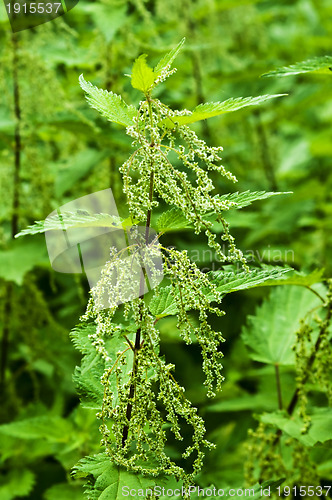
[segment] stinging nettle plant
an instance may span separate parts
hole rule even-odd
[[[208,146],[188,125],[201,120],[264,102],[279,95],[228,99],[224,102],[200,104],[192,111],[171,109],[153,96],[154,88],[175,72],[170,66],[183,45],[185,40],[164,56],[154,69],[147,65],[146,55],[141,55],[134,63],[131,76],[132,86],[142,92],[144,97],[137,108],[126,104],[120,96],[94,86],[80,75],[80,83],[90,105],[111,121],[126,127],[126,132],[132,139],[133,152],[120,169],[123,179],[123,187],[132,224],[143,225],[142,240],[127,250],[133,253],[145,245],[152,260],[158,252],[162,254],[162,270],[157,270],[153,278],[157,279],[162,271],[164,278],[161,284],[145,295],[146,273],[143,265],[139,286],[139,297],[124,301],[120,290],[131,288],[131,270],[119,251],[113,248],[100,280],[94,289],[80,324],[72,333],[74,344],[83,353],[82,366],[76,369],[74,377],[83,406],[96,409],[105,453],[82,459],[75,469],[76,477],[90,477],[86,492],[90,498],[98,498],[103,489],[119,487],[121,474],[135,473],[148,487],[167,475],[189,486],[202,468],[205,451],[215,446],[206,439],[205,423],[197,410],[186,397],[185,390],[176,380],[173,373],[175,367],[160,356],[160,336],[158,320],[167,316],[176,316],[178,332],[188,345],[194,340],[200,345],[207,397],[213,397],[220,390],[223,381],[220,346],[224,341],[222,334],[213,329],[209,320],[210,314],[223,315],[220,305],[224,294],[240,289],[249,288],[279,276],[288,270],[268,267],[250,270],[243,254],[236,244],[225,217],[228,210],[241,208],[257,200],[267,198],[278,193],[252,192],[217,194],[209,173],[215,172],[234,184],[238,179],[220,163],[222,147]],[[222,272],[203,273],[190,259],[187,251],[165,246],[157,240],[166,232],[190,227],[198,234],[204,232],[208,243],[223,264],[240,264],[242,271],[236,273],[233,265],[231,274],[226,280]],[[182,441],[184,429],[187,434],[191,427],[191,444],[181,451],[181,460],[172,459],[166,449],[170,438]],[[81,214],[66,214],[66,228],[85,226],[89,223]],[[158,237],[150,238],[152,213],[161,204],[170,206],[155,222]],[[31,233],[56,228],[54,219],[50,228],[46,223],[24,230]],[[219,242],[212,228],[214,221],[222,225],[223,233]],[[106,289],[108,300],[107,307],[98,301],[98,296],[103,297]],[[103,226],[103,218],[99,213],[95,224]],[[63,219],[58,221],[59,229],[63,228]],[[114,283],[114,272],[120,278]]]

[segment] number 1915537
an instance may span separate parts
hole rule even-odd
[[[61,6],[61,3],[21,3],[17,3],[12,4],[10,3],[6,4],[8,14],[14,14],[12,13],[18,14],[22,13],[23,14],[42,14],[44,13],[49,14],[54,13],[56,14]]]
[[[332,486],[296,486],[292,487],[286,486],[282,487],[280,486],[276,488],[280,497],[282,495],[287,497],[291,494],[302,496],[327,496]]]

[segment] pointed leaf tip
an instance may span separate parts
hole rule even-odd
[[[165,55],[158,63],[154,69],[155,76],[157,77],[162,71],[166,66],[171,65],[174,60],[175,59],[182,48],[185,42],[185,37],[184,37],[175,48],[174,48]]]
[[[332,74],[332,56],[324,56],[322,57],[318,57],[299,62],[292,65],[278,68],[277,69],[263,74],[261,77],[283,77],[287,76],[303,74],[307,73],[326,74]]]
[[[147,55],[143,54],[136,59],[132,69],[131,82],[132,86],[137,89],[145,93],[149,91],[149,89],[153,86],[155,79],[155,75],[153,69],[148,66],[146,61]]]
[[[133,119],[136,115],[137,111],[135,107],[131,105],[127,105],[120,95],[118,95],[110,91],[100,89],[84,79],[83,74],[80,74],[79,81],[80,85],[86,94],[87,100],[92,108],[96,109],[99,113],[110,121],[117,123],[126,127],[133,125]]]

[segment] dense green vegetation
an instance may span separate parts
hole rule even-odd
[[[262,483],[277,499],[287,486],[291,496],[310,496],[328,493],[332,475],[331,316],[332,312],[331,257],[332,58],[331,54],[332,8],[328,0],[269,1],[243,0],[185,1],[104,0],[80,2],[67,14],[41,26],[12,34],[4,7],[0,5],[0,209],[1,457],[0,499],[125,499],[125,486],[137,490],[158,486],[173,489],[192,486],[221,489],[254,487],[254,498],[261,498]],[[111,187],[122,226],[135,224],[155,230],[162,247],[165,279],[141,299],[132,298],[125,307],[117,304],[112,282],[107,284],[116,303],[101,311],[89,298],[89,287],[85,275],[58,273],[51,269],[43,233],[53,228],[89,227],[92,218],[81,212],[43,222],[50,212],[73,200]],[[93,225],[98,227],[110,224],[106,216],[94,216]]]

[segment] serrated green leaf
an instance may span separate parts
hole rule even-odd
[[[100,381],[101,378],[104,372],[104,364],[96,352],[94,355],[85,356],[83,359],[80,367],[76,367],[73,376],[75,387],[81,402],[82,408],[100,410],[102,406],[104,393],[104,389]]]
[[[31,491],[34,485],[35,481],[35,476],[30,470],[26,469],[15,469],[10,471],[6,474],[1,474],[0,481],[0,496],[1,500],[13,500],[19,497],[24,497],[28,495]]]
[[[76,367],[73,377],[74,382],[81,401],[82,407],[90,409],[100,410],[103,401],[104,393],[104,388],[100,381],[105,369],[105,362],[92,344],[89,336],[97,332],[95,323],[76,327],[71,333],[71,337],[76,348],[84,354],[80,367]],[[114,363],[118,352],[124,352],[122,359],[126,361],[126,365],[123,368],[123,380],[128,382],[133,366],[133,358],[132,351],[128,349],[128,345],[120,329],[118,333],[114,333],[106,341],[106,348],[112,359],[112,364]],[[116,382],[116,377],[110,377],[109,384],[113,394],[112,400],[115,407],[118,402],[118,390]],[[128,331],[123,327],[126,331],[126,337],[133,341],[134,333]]]
[[[313,446],[317,443],[323,443],[332,439],[332,408],[315,408],[311,416],[311,423],[307,432],[302,434],[303,422],[299,417],[295,416],[290,417],[286,412],[278,412],[263,414],[258,418],[263,422],[272,425],[288,434],[290,436],[298,440],[306,446]]]
[[[46,249],[45,243],[36,240],[27,242],[13,241],[8,249],[0,251],[0,277],[8,281],[14,281],[18,286],[22,285],[25,275],[36,266],[41,265],[49,265],[49,260]]]
[[[96,329],[95,324],[80,324],[75,327],[70,333],[70,337],[76,349],[77,349],[83,354],[87,354],[94,353],[96,349],[92,345],[89,336],[95,333]]]
[[[256,201],[266,199],[278,195],[291,194],[291,192],[267,192],[263,191],[255,192],[248,191],[240,193],[238,192],[232,193],[228,193],[224,195],[217,195],[213,198],[218,201],[226,202],[228,206],[228,209],[239,209],[247,206]],[[156,227],[159,232],[170,232],[193,227],[193,226],[185,217],[180,209],[174,206],[173,208],[163,213],[156,222]],[[208,218],[215,219],[216,216],[215,212],[209,212],[204,216]]]
[[[296,332],[300,325],[300,321],[308,311],[321,304],[320,299],[310,291],[305,288],[294,286],[288,287],[280,287],[273,289],[268,300],[265,301],[256,311],[256,315],[248,317],[248,326],[244,327],[242,331],[242,339],[249,349],[251,358],[255,360],[263,363],[285,365],[292,365],[295,361],[294,354],[292,347],[296,341]]]
[[[165,55],[158,63],[155,67],[154,70],[155,77],[159,76],[159,75],[166,66],[171,65],[174,60],[175,59],[182,48],[185,42],[185,38],[183,38],[178,45]]]
[[[215,198],[219,201],[225,201],[230,202],[232,208],[239,209],[248,206],[252,203],[256,201],[266,199],[278,195],[292,194],[292,192],[274,192],[256,191],[249,191],[241,192],[230,193],[223,195],[216,195]]]
[[[137,115],[137,111],[134,106],[128,105],[123,101],[122,97],[110,91],[100,89],[84,79],[83,75],[80,75],[79,80],[80,85],[87,95],[86,97],[91,107],[102,113],[100,114],[112,122],[120,124],[126,127],[134,125],[133,118]]]
[[[264,266],[258,269],[253,269],[249,274],[245,271],[240,271],[234,266],[224,266],[223,270],[210,272],[209,271],[208,276],[212,283],[216,286],[218,291],[225,295],[232,292],[253,288],[269,280],[279,277],[293,269],[289,268],[284,268],[276,266]],[[159,290],[159,293],[154,295],[150,302],[149,307],[151,313],[158,319],[177,314],[177,307],[173,288],[169,285]],[[207,291],[206,293],[209,300],[214,301],[214,295]]]
[[[146,60],[147,54],[143,54],[137,58],[133,66],[131,77],[131,83],[133,87],[145,93],[153,86],[156,76],[152,68],[147,65]]]
[[[142,489],[153,488],[156,483],[156,479],[128,472],[127,470],[112,463],[110,458],[104,453],[83,458],[73,469],[74,476],[78,478],[93,476],[93,485],[87,483],[85,492],[89,498],[96,500],[122,500],[126,494],[127,491],[133,489],[137,490]]]
[[[261,104],[271,99],[287,95],[288,94],[278,94],[274,95],[264,95],[253,97],[247,97],[231,98],[223,102],[206,103],[198,105],[190,115],[175,116],[171,118],[167,118],[161,121],[159,125],[163,125],[169,128],[173,128],[175,124],[182,125],[192,123],[223,114],[239,110],[240,109],[249,106]]]
[[[262,268],[256,269],[251,269],[250,273],[241,270],[240,273],[235,266],[225,266],[222,270],[210,272],[208,275],[212,283],[216,285],[218,291],[224,294],[256,287],[261,285],[264,286],[265,282],[279,278],[293,269],[289,268],[285,268],[277,266],[262,266]]]
[[[265,282],[263,286],[267,286],[290,285],[296,285],[300,286],[309,287],[316,283],[322,282],[324,273],[324,269],[317,269],[311,273],[307,275],[302,273],[296,272],[291,276],[282,276],[281,279],[278,279]]]
[[[286,76],[302,74],[307,73],[328,74],[332,75],[332,56],[324,56],[310,59],[296,63],[287,67],[282,67],[267,73],[263,74],[262,77],[282,77]]]
[[[81,362],[81,366],[76,368],[73,376],[73,380],[83,408],[87,408],[91,409],[100,410],[103,401],[104,389],[100,381],[105,369],[105,363],[92,344],[89,336],[96,333],[96,324],[89,324],[87,325],[79,325],[72,331],[70,335],[76,348],[84,355]]]
[[[158,232],[164,232],[162,233],[169,232],[179,230],[192,227],[191,223],[187,221],[181,210],[176,207],[169,210],[164,212],[158,219],[156,225]]]
[[[32,225],[15,235],[15,238],[25,235],[43,233],[50,230],[65,230],[70,228],[97,227],[101,227],[124,228],[133,224],[133,222],[130,218],[126,219],[119,218],[121,217],[100,213],[92,214],[84,210],[78,210],[74,212],[61,212],[61,216],[55,215],[49,217],[43,221],[37,221]]]
[[[174,297],[174,291],[171,285],[165,287],[160,289],[158,295],[156,294],[154,295],[149,304],[149,309],[152,314],[158,319],[162,318],[166,316],[175,315],[177,312],[177,306]]]

